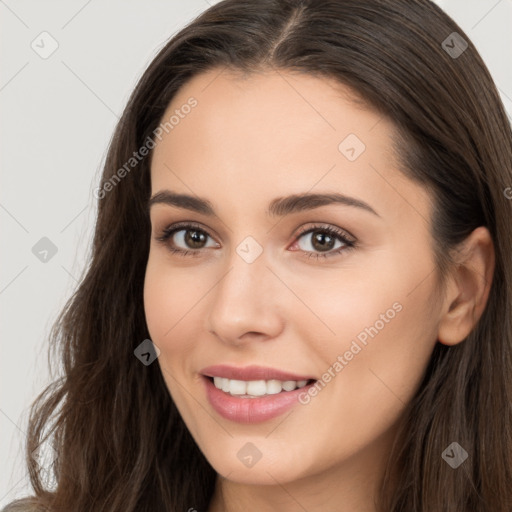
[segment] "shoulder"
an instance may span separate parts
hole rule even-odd
[[[7,505],[0,510],[0,512],[40,512],[41,508],[34,504],[32,500],[22,499],[21,500],[17,500]]]

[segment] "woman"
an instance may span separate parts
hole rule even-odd
[[[27,446],[28,464],[35,495],[5,510],[144,511],[319,510],[365,512],[510,512],[512,505],[512,297],[511,232],[512,132],[495,86],[475,47],[456,24],[429,0],[224,0],[206,11],[178,34],[160,51],[138,84],[117,127],[97,194],[99,206],[92,259],[86,276],[55,327],[54,338],[62,352],[65,376],[42,394],[32,411]],[[56,488],[50,491],[42,484],[36,453],[51,430]]]

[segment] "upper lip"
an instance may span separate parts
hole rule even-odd
[[[210,377],[220,377],[237,380],[243,380],[247,381],[254,380],[274,380],[287,381],[316,380],[312,376],[300,375],[272,368],[253,365],[244,367],[236,367],[223,364],[218,365],[214,365],[203,368],[200,372],[204,375]]]

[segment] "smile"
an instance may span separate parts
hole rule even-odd
[[[216,388],[225,392],[233,396],[238,396],[241,398],[255,398],[267,395],[272,395],[284,392],[292,391],[298,388],[302,388],[307,385],[308,380],[293,381],[293,380],[282,381],[278,380],[254,380],[248,381],[238,380],[234,380],[216,376],[217,377],[213,377],[213,382]]]
[[[317,381],[313,377],[268,368],[253,366],[243,368],[224,365],[217,365],[202,369],[201,374],[205,388],[206,398],[215,412],[225,419],[239,423],[254,423],[263,422],[277,417],[299,403],[298,397]]]

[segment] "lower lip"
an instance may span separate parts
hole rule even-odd
[[[266,395],[259,398],[240,398],[229,394],[215,387],[214,383],[209,378],[202,376],[205,382],[207,398],[215,411],[224,418],[236,422],[249,424],[262,422],[276,417],[282,414],[299,402],[298,398],[300,394],[306,392],[314,383],[308,385],[291,391],[270,395]]]

